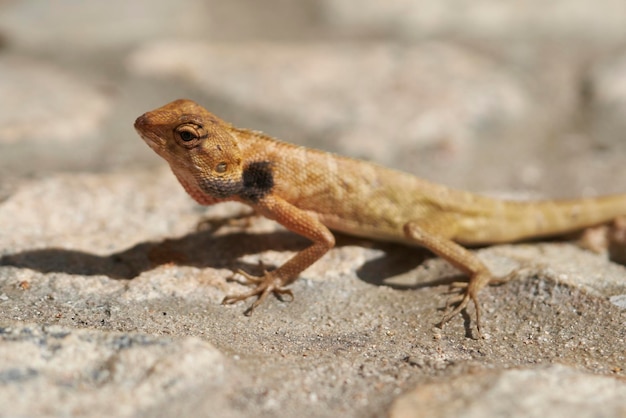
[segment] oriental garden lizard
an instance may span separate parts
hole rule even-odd
[[[302,271],[317,261],[335,245],[333,230],[357,236],[425,247],[469,276],[469,281],[452,283],[459,293],[449,302],[451,308],[442,320],[442,324],[461,311],[472,301],[476,308],[476,323],[480,332],[480,312],[477,295],[481,288],[496,280],[480,259],[464,246],[504,243],[565,233],[606,222],[626,214],[626,195],[573,200],[552,200],[521,202],[494,199],[432,183],[408,174],[374,164],[282,142],[260,132],[237,128],[217,117],[193,101],[181,99],[140,116],[134,125],[139,134],[156,153],[165,159],[188,194],[200,204],[207,205],[228,201],[237,201],[249,205],[258,213],[309,239],[313,243],[276,269],[257,277],[240,270],[251,290],[243,294],[226,296],[223,302],[229,304],[257,297],[246,313],[250,313],[271,294],[293,296],[287,286],[296,280]]]

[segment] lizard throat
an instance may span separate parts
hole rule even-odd
[[[243,181],[221,178],[204,178],[198,175],[196,182],[199,188],[205,193],[211,196],[222,199],[231,197],[240,194],[243,188]]]
[[[196,176],[195,181],[199,188],[205,193],[211,196],[222,199],[231,197],[236,195],[243,199],[252,203],[258,202],[274,189],[274,173],[271,164],[266,161],[257,161],[249,164],[243,169],[241,177],[237,179],[216,177]]]

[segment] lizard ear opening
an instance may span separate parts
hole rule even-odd
[[[227,171],[228,167],[227,163],[225,162],[222,162],[218,163],[215,169],[216,172],[219,173],[224,173]]]

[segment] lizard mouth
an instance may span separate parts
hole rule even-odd
[[[152,124],[146,113],[137,118],[133,126],[140,136],[151,148],[163,146],[163,140],[159,136],[154,134],[150,128]]]

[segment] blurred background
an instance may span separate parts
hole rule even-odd
[[[260,0],[149,0],[90,2],[75,0],[0,0],[0,182],[5,190],[18,178],[45,176],[52,172],[98,172],[163,166],[133,131],[132,123],[141,113],[183,96],[193,99],[237,126],[261,130],[280,139],[372,160],[458,187],[487,192],[563,196],[624,191],[626,170],[626,3],[622,0],[569,0],[509,2],[498,0]]]

